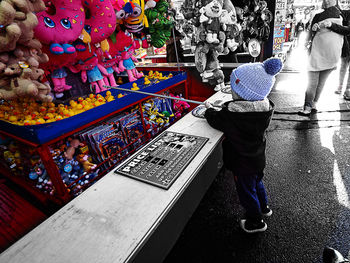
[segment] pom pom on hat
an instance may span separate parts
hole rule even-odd
[[[278,58],[271,58],[266,60],[262,63],[250,63],[244,64],[232,71],[230,79],[231,85],[232,90],[242,98],[242,99],[250,101],[256,101],[265,99],[270,92],[275,82],[275,75],[279,73],[282,69],[283,65],[282,61]]]
[[[271,75],[275,75],[279,73],[282,69],[283,64],[281,60],[277,58],[272,58],[268,59],[263,62],[265,69],[266,72]]]

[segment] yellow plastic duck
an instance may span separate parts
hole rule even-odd
[[[122,85],[123,84],[122,77],[118,77],[117,82],[116,82],[118,85]]]
[[[38,118],[37,120],[36,118],[36,122],[37,126],[39,124],[44,124],[45,122],[46,121],[42,118]]]
[[[124,95],[120,93],[119,93],[117,97],[120,98],[122,98]]]
[[[149,77],[144,77],[144,85],[149,85],[151,83],[149,79],[147,78]]]
[[[160,73],[157,71],[155,71],[154,76],[155,79],[159,79],[159,77]]]
[[[141,89],[138,87],[136,82],[132,84],[132,86],[131,90],[137,90]]]
[[[151,69],[151,71],[149,71],[148,76],[149,80],[150,79],[154,78],[154,73]]]

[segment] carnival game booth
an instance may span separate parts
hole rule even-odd
[[[225,85],[225,70],[231,71],[237,64],[224,65],[218,61],[219,53],[234,49],[246,44],[246,50],[250,46],[254,59],[260,55],[261,40],[252,38],[256,35],[265,38],[271,34],[267,31],[269,20],[265,2],[260,4],[255,23],[242,27],[252,13],[234,7],[227,1],[187,1],[185,7],[186,15],[191,15],[191,24],[200,23],[196,45],[194,64],[144,65],[137,63],[134,51],[141,47],[146,48],[151,45],[160,49],[171,36],[175,23],[168,1],[137,0],[129,1],[68,0],[64,1],[20,0],[16,2],[1,1],[0,8],[1,39],[0,44],[0,121],[1,127],[0,172],[3,178],[31,196],[44,207],[54,204],[62,208],[0,255],[0,261],[9,262],[48,262],[76,261],[96,262],[105,257],[101,262],[141,261],[158,262],[164,258],[221,167],[221,133],[210,128],[204,120],[189,113],[192,109],[203,110],[196,106],[207,99],[226,100],[230,98]],[[13,213],[0,225],[11,231],[8,222],[21,217]],[[221,20],[208,10],[215,5],[226,20]],[[31,228],[46,218],[39,212]],[[7,241],[7,247],[22,236],[26,230]],[[209,25],[212,18],[219,27],[217,34]],[[138,173],[131,173],[133,167],[138,167]],[[188,14],[192,4],[195,14]],[[250,11],[258,6],[248,6]],[[28,245],[27,240],[36,240]],[[13,203],[18,201],[14,194]]]

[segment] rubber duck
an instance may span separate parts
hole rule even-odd
[[[149,85],[151,83],[149,79],[147,78],[149,77],[144,77],[144,85]]]
[[[12,123],[17,122],[18,118],[18,117],[14,115],[10,115],[8,118],[8,121]]]
[[[159,77],[159,73],[160,72],[156,71],[154,73],[154,78],[158,79]]]
[[[137,90],[141,89],[138,87],[136,82],[132,84],[132,86],[131,90]]]
[[[56,115],[58,116],[55,116],[55,120],[58,121],[63,119],[64,118],[60,115]]]
[[[117,97],[118,98],[122,98],[124,95],[120,93],[119,93]]]
[[[159,73],[158,78],[160,80],[165,80],[166,79],[165,75],[164,77],[162,73]]]
[[[117,82],[116,82],[118,85],[122,85],[123,84],[122,77],[118,77]]]
[[[154,77],[154,73],[151,69],[151,71],[149,71],[148,76],[149,79],[152,79]]]
[[[173,76],[173,74],[171,72],[168,76],[168,78],[172,78]]]
[[[114,96],[111,95],[111,96],[106,97],[107,102],[111,102],[111,101],[115,100]]]
[[[46,121],[46,122],[50,119],[54,119],[54,114],[52,113],[47,113],[44,117],[44,118]]]
[[[38,118],[37,120],[36,118],[36,122],[37,126],[39,124],[44,124],[45,122],[46,121],[42,118]]]

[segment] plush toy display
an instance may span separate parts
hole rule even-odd
[[[205,31],[206,35],[206,40],[208,44],[212,43],[216,44],[220,43],[219,39],[218,38],[218,34],[220,31],[221,27],[220,22],[220,18],[222,15],[222,5],[223,5],[222,1],[214,0],[213,0],[200,9],[201,16],[200,17],[199,21],[202,25]]]
[[[59,55],[64,53],[71,54],[75,52],[75,48],[70,44],[78,38],[82,31],[85,20],[85,15],[84,10],[82,7],[81,0],[52,0],[48,2],[46,10],[38,13],[36,15],[38,19],[38,25],[34,30],[35,36],[41,43],[50,45],[50,51],[54,54]]]
[[[84,1],[83,3],[84,11],[90,15],[86,18],[82,38],[82,42],[89,44],[89,49],[78,53],[77,58],[77,62],[73,65],[68,66],[71,71],[75,73],[81,72],[81,77],[83,82],[89,82],[95,90],[96,93],[106,90],[105,85],[108,84],[104,80],[106,76],[110,76],[110,73],[100,64],[98,59],[97,50],[101,49],[102,54],[109,51],[109,44],[107,39],[114,31],[116,27],[116,15],[112,5],[111,1],[90,0],[92,1]]]
[[[110,0],[103,1],[99,0],[91,0],[89,1],[84,1],[83,4],[86,13],[89,14],[89,17],[85,19],[85,23],[84,28],[89,36],[84,35],[83,42],[91,44],[96,44],[101,47],[104,52],[109,50],[109,45],[107,39],[115,30],[116,26],[116,15]]]
[[[161,0],[157,2],[155,7],[151,9],[146,9],[145,13],[149,21],[149,32],[151,36],[151,44],[155,47],[159,48],[163,46],[170,37],[171,35],[171,31],[174,25],[173,19],[168,13],[169,7],[169,3],[165,0]]]
[[[21,0],[13,1],[7,0],[0,3],[0,21],[5,27],[0,28],[0,98],[5,99],[12,99],[21,96],[28,96],[43,101],[51,101],[53,97],[49,96],[50,88],[48,85],[42,83],[42,78],[44,74],[43,70],[38,68],[40,63],[46,63],[48,59],[47,55],[41,52],[42,44],[36,39],[34,39],[34,34],[33,29],[39,23],[34,12],[40,12],[45,9],[44,1],[38,0]],[[8,28],[15,28],[19,35],[13,39]]]
[[[130,82],[134,81],[142,77],[143,77],[143,73],[138,72],[135,66],[134,62],[137,62],[137,58],[135,58],[134,54],[135,46],[135,42],[127,31],[125,32],[121,30],[117,33],[116,38],[117,40],[116,45],[116,49],[120,52],[121,56],[121,60],[119,63],[119,68],[120,72],[127,71],[128,77]]]
[[[81,72],[81,78],[84,83],[87,81],[91,84],[95,91],[95,93],[98,93],[107,89],[104,87],[106,84],[104,81],[104,77],[103,75],[107,76],[108,74],[107,70],[101,65],[99,64],[97,56],[92,56],[84,60],[80,60],[77,64],[69,66],[69,68],[73,73],[77,73]]]
[[[66,79],[67,73],[64,67],[63,67],[65,63],[60,63],[61,61],[56,57],[65,54],[71,55],[77,51],[72,44],[80,35],[83,29],[85,18],[84,10],[82,7],[81,0],[54,0],[46,2],[47,7],[45,11],[40,12],[36,14],[38,21],[38,26],[34,29],[35,37],[43,44],[48,46],[50,57],[50,66],[46,65],[47,70],[48,66],[52,70],[51,77],[57,97],[63,96],[62,92],[71,89],[71,86],[66,84]],[[67,63],[69,59],[64,61]]]
[[[103,66],[106,70],[108,74],[104,76],[104,81],[105,85],[113,86],[117,86],[115,78],[113,73],[115,72],[120,73],[118,66],[118,64],[121,58],[118,56],[113,57],[107,52],[103,52],[102,48],[98,48],[96,51],[98,58],[98,63]],[[109,48],[113,48],[113,43],[108,45],[111,47]]]
[[[148,19],[145,15],[145,0],[132,0],[125,3],[123,9],[126,15],[125,15],[123,20],[123,24],[128,32],[133,34],[135,42],[135,49],[139,49],[141,40],[143,48],[148,48],[148,44],[144,30],[149,27]]]

